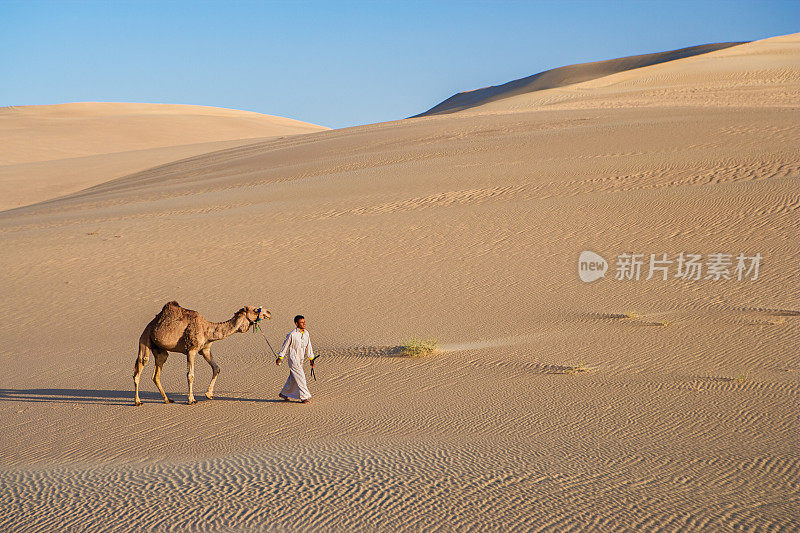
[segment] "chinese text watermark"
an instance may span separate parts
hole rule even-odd
[[[709,280],[714,281],[736,280],[741,281],[757,281],[763,257],[760,253],[750,256],[743,253],[733,254],[718,252],[706,255],[681,252],[675,256],[664,253],[621,253],[615,257],[614,281],[658,280],[679,279],[685,281]],[[595,252],[582,251],[578,260],[578,271],[580,279],[586,283],[605,277],[610,265],[604,258]]]

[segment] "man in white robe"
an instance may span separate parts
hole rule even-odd
[[[287,335],[276,361],[278,366],[288,353],[289,376],[279,395],[283,400],[287,401],[291,398],[307,404],[312,397],[308,389],[303,368],[304,359],[307,355],[313,369],[314,363],[314,355],[309,334],[305,327],[305,318],[301,315],[297,315],[294,320],[296,328]]]

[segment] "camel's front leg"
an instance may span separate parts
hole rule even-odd
[[[188,369],[187,373],[188,389],[188,404],[190,405],[196,403],[193,393],[194,370],[195,358],[198,352],[195,350],[190,350],[187,355],[187,363]]]
[[[220,371],[219,367],[213,359],[210,351],[210,347],[207,347],[200,351],[206,361],[211,365],[212,371],[212,378],[205,394],[208,399],[213,399],[213,393],[216,380]]]

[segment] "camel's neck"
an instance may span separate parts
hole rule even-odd
[[[208,336],[208,341],[214,341],[223,339],[232,334],[238,332],[246,319],[243,315],[236,315],[227,321],[219,323],[212,323],[210,329]]]

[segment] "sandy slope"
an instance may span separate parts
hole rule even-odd
[[[800,159],[798,155],[798,38],[794,35],[639,69],[646,74],[563,94],[562,107],[536,107],[519,96],[463,112],[269,140],[194,157],[111,181],[60,199],[0,213],[2,305],[0,417],[3,421],[0,530],[72,529],[229,530],[238,528],[432,530],[794,530],[800,523],[800,451],[798,447],[800,296],[795,289],[800,258]],[[139,332],[166,301],[173,298],[212,319],[223,320],[244,304],[266,304],[276,318],[265,329],[276,344],[297,311],[306,314],[320,360],[310,406],[275,402],[286,368],[275,369],[257,335],[237,335],[214,346],[221,368],[216,400],[162,405],[152,384],[144,379],[144,407],[132,407],[131,375]],[[764,263],[756,281],[613,280],[613,258],[622,253],[761,253]],[[413,335],[439,337],[444,350],[427,358],[396,358],[391,347]],[[612,261],[609,278],[585,285],[577,277],[577,256],[590,249]],[[184,358],[174,353],[165,366],[164,385],[177,402],[186,400]],[[202,392],[211,372],[201,363],[195,390]],[[727,80],[739,80],[728,92],[714,90]],[[588,372],[567,373],[581,362]]]
[[[488,103],[473,110],[478,113],[511,112],[545,107],[560,109],[581,109],[660,106],[667,100],[674,105],[710,107],[782,107],[794,109],[800,97],[798,82],[800,63],[797,59],[799,33],[747,43],[689,58],[675,60],[667,63],[628,70],[572,85],[512,96],[506,99]]]
[[[0,211],[56,197],[135,172],[168,162],[233,146],[239,146],[257,139],[320,131],[327,128],[286,118],[230,109],[182,105],[117,103],[73,103],[59,105],[4,107],[0,111]]]
[[[490,102],[507,99],[513,96],[549,89],[567,86],[609,76],[614,74],[704,54],[742,44],[742,42],[731,42],[694,46],[671,51],[631,56],[609,60],[571,65],[548,70],[537,74],[498,85],[458,93],[417,116],[426,116],[450,113],[481,106]]]

